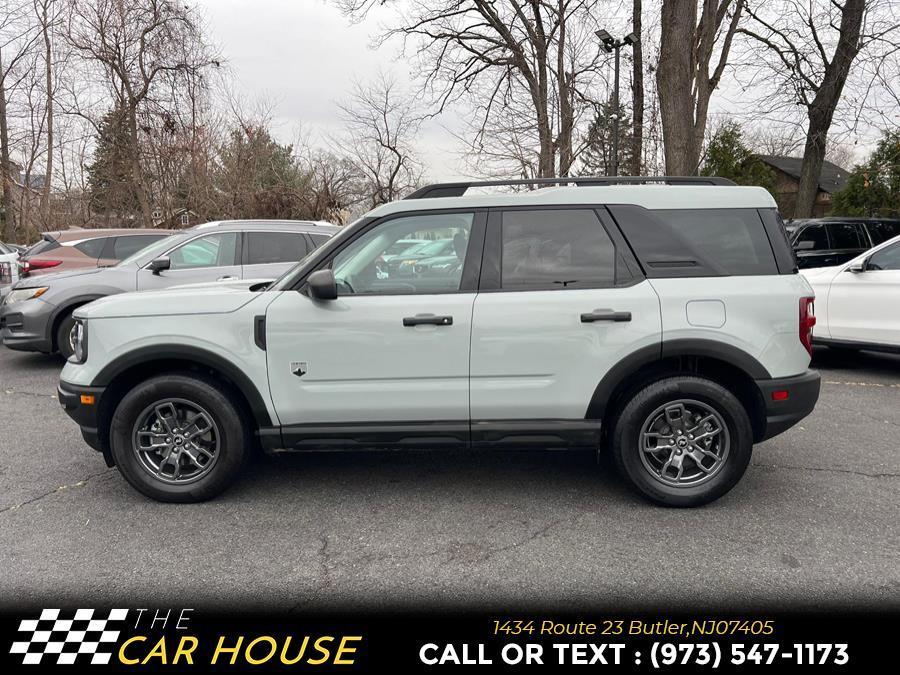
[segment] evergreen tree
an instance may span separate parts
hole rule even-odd
[[[865,163],[855,166],[844,189],[834,194],[832,211],[833,215],[861,216],[900,217],[900,131],[887,132],[879,142],[875,150]]]
[[[133,177],[125,112],[119,108],[114,108],[105,114],[99,125],[92,162],[87,167],[89,193],[91,210],[96,213],[127,218],[140,213],[140,207],[133,183]]]
[[[612,169],[613,109],[611,103],[603,103],[598,105],[595,115],[589,129],[585,148],[582,155],[582,175],[606,176],[610,174]],[[629,116],[625,108],[620,105],[618,114],[619,124],[618,154],[620,174],[631,166],[632,148],[631,140],[632,128]]]
[[[704,176],[716,176],[729,179],[740,185],[752,185],[765,187],[770,193],[775,194],[776,177],[774,171],[758,158],[744,143],[740,125],[733,121],[728,121],[715,133],[707,148],[706,159],[700,173]]]

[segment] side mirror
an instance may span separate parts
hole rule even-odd
[[[148,267],[154,275],[159,275],[162,271],[170,269],[171,265],[171,261],[168,257],[164,256],[152,260]]]
[[[313,272],[307,279],[310,297],[317,300],[335,300],[338,296],[337,284],[334,276],[332,270],[327,268]]]
[[[811,240],[801,240],[794,245],[795,250],[801,251],[811,250],[815,248],[815,242]]]
[[[864,259],[864,260],[853,264],[848,267],[846,271],[856,274],[862,273],[866,271],[868,263],[868,259]]]

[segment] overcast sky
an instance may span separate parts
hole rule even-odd
[[[264,98],[274,103],[276,132],[283,141],[293,141],[299,131],[310,134],[320,145],[328,145],[328,133],[335,134],[338,129],[336,101],[346,97],[354,80],[366,81],[382,70],[394,74],[399,83],[408,84],[409,74],[394,45],[371,50],[372,37],[379,31],[376,20],[354,26],[331,5],[319,0],[198,0],[209,23],[210,37],[221,50],[231,69],[237,89],[249,100]],[[426,125],[420,137],[419,147],[427,164],[427,174],[430,179],[443,180],[458,177],[461,168],[454,141],[442,126],[452,124],[452,119],[443,119]]]

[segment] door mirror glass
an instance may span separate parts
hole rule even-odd
[[[148,267],[152,273],[158,275],[162,271],[170,269],[171,265],[170,257],[162,256],[151,261]]]
[[[816,244],[813,240],[801,240],[794,246],[795,250],[812,250],[815,248]]]
[[[337,286],[333,272],[326,268],[311,273],[307,279],[307,284],[310,296],[314,299],[324,301],[337,299],[338,295]]]

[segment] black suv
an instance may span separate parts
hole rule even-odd
[[[829,217],[817,219],[799,219],[786,222],[786,227],[797,258],[798,265],[801,269],[834,266],[850,260],[872,247],[900,234],[900,219],[852,218]]]

